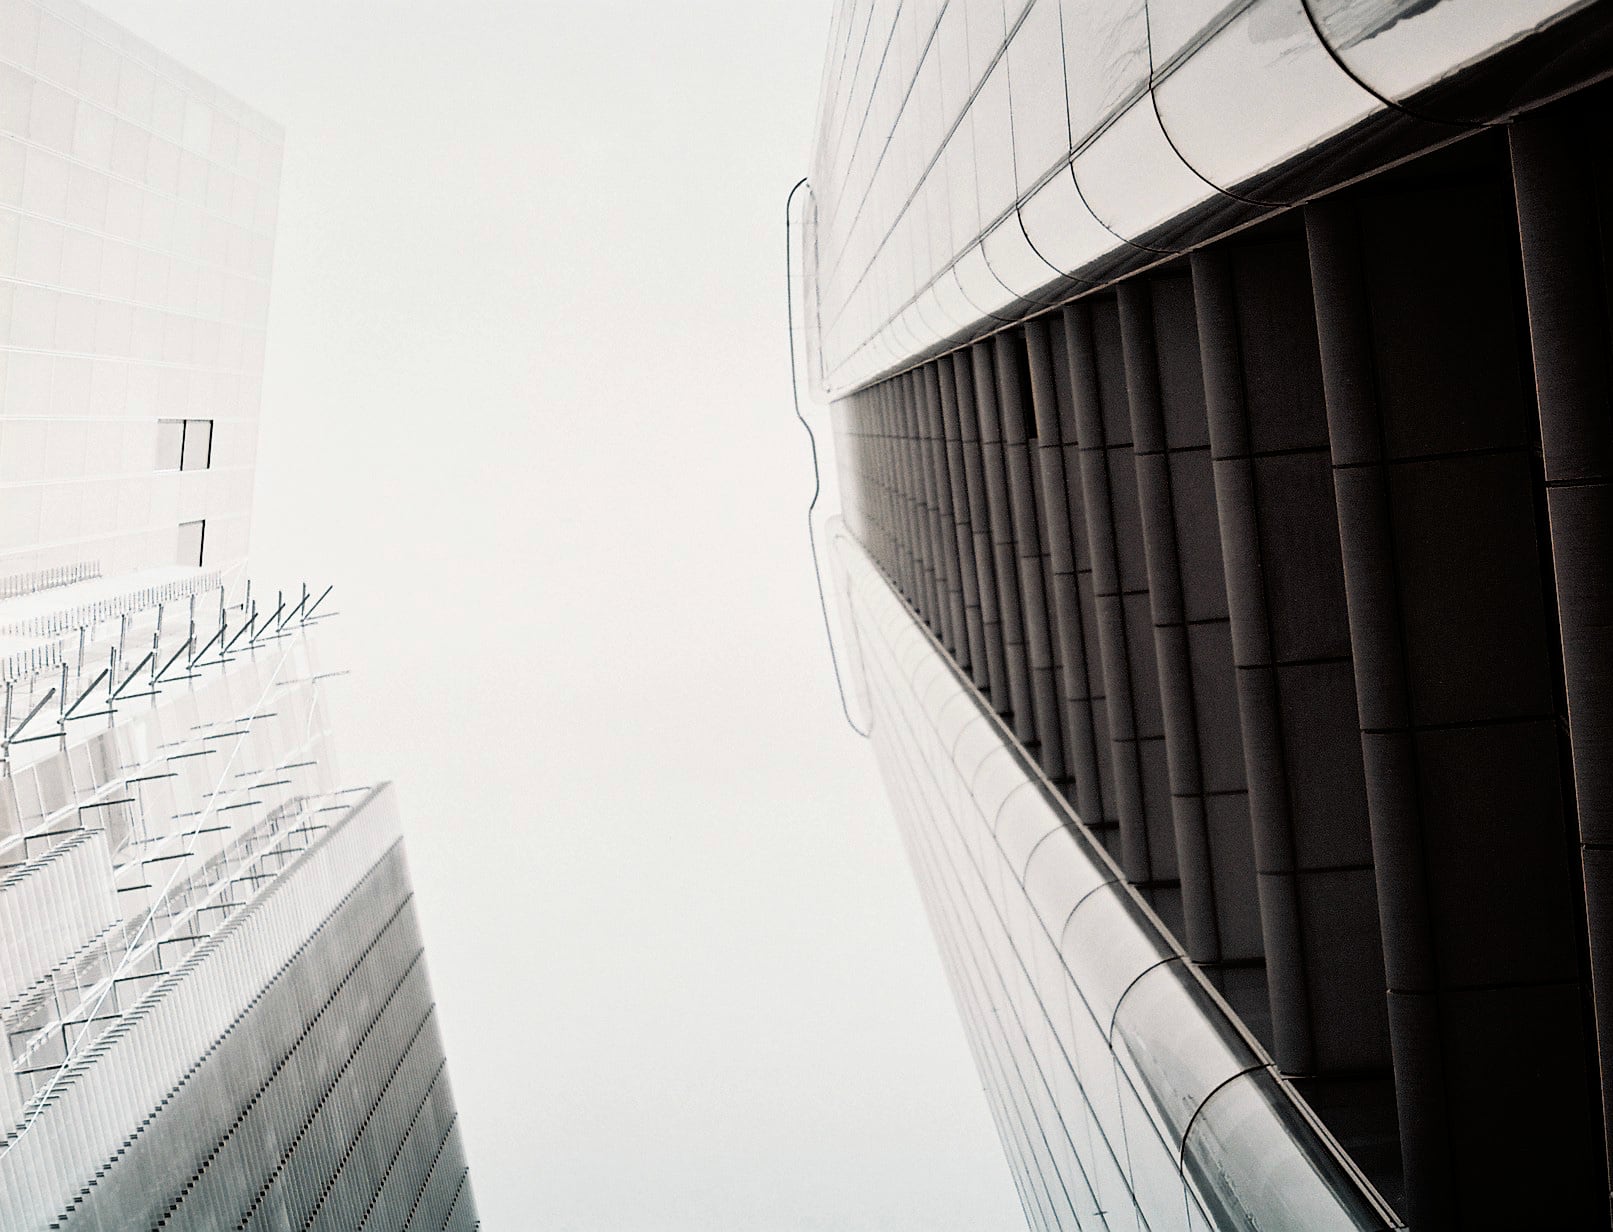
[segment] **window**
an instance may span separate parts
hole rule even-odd
[[[156,470],[174,470],[181,469],[183,454],[184,420],[163,419],[158,421],[157,432]]]
[[[176,558],[176,563],[185,566],[200,567],[203,560],[205,533],[205,519],[181,523],[178,528]]]
[[[197,470],[210,468],[213,425],[212,419],[160,419],[157,426],[156,470]]]
[[[193,419],[184,421],[184,436],[181,469],[186,470],[207,469],[210,465],[213,421],[209,419]]]

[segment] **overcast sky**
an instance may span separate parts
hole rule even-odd
[[[842,724],[828,666],[801,518],[812,484],[804,436],[790,414],[782,277],[782,200],[806,165],[830,0],[545,3],[533,0],[97,0],[102,9],[287,127],[253,544],[253,573],[266,586],[337,583],[329,656],[354,669],[337,733],[347,775],[398,781],[419,907],[479,1204],[488,1230],[985,1230],[1024,1226],[868,748]]]

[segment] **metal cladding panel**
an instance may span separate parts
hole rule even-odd
[[[9,1228],[401,1227],[417,1216],[433,1227],[472,1226],[475,1218],[432,1010],[391,791],[376,788],[245,908],[154,987],[89,1053],[64,1070],[48,1103],[31,1105],[28,1118],[0,1143],[0,1225]]]
[[[1230,1227],[1360,1229],[1401,1226],[1356,1171],[1105,855],[856,543],[842,533],[834,538],[841,588],[855,634],[863,694],[869,699],[875,746],[1028,1219],[1033,1227],[1187,1229]],[[988,749],[961,737],[989,731]],[[977,721],[959,723],[966,708]]]
[[[93,938],[122,921],[104,832],[80,830],[0,881],[0,1012],[66,956],[77,952]]]
[[[927,4],[839,5],[834,19],[811,170],[807,259],[810,368],[823,391],[834,397],[1246,222],[1525,108],[1600,73],[1610,37],[1606,10],[1582,0],[1230,0],[941,0]]]

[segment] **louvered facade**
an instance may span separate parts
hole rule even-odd
[[[1613,127],[1607,4],[1258,0],[1211,7],[1168,0],[895,0],[838,6],[802,231],[810,369],[832,404],[845,519],[834,549],[850,660],[1030,1224],[1038,1228],[1608,1227],[1607,1076],[1613,1069],[1613,916],[1606,844],[1613,835],[1613,362],[1613,191],[1604,156]]]

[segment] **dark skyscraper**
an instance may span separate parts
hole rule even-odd
[[[1166,0],[933,0],[839,6],[831,40],[801,245],[811,375],[833,402],[845,521],[833,547],[851,669],[1032,1228],[1607,1228],[1607,1107],[1613,1052],[1613,893],[1606,870],[1613,787],[1613,385],[1608,147],[1613,36],[1607,4],[1260,0],[1205,6]]]

